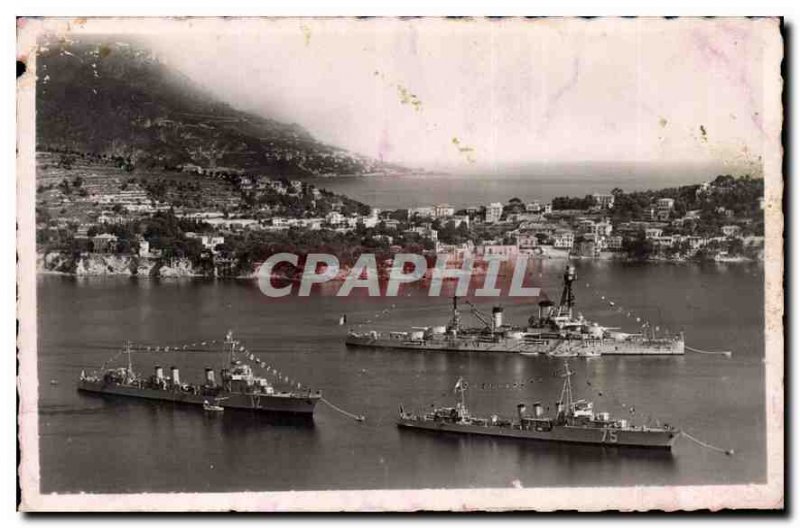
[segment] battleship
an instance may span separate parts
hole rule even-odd
[[[545,355],[555,357],[594,357],[605,355],[684,355],[684,337],[682,333],[669,336],[657,336],[654,330],[642,333],[627,333],[586,320],[581,314],[575,315],[575,297],[573,285],[578,276],[573,265],[565,269],[562,295],[558,305],[547,299],[538,302],[538,312],[530,317],[526,327],[505,324],[503,320],[503,307],[494,306],[491,315],[482,312],[465,298],[473,315],[481,322],[481,326],[469,327],[462,324],[457,296],[453,298],[452,316],[447,326],[418,327],[408,331],[379,332],[350,330],[345,340],[346,346],[391,349],[404,349],[428,351],[506,353],[519,353],[525,355]]]
[[[179,369],[174,366],[170,368],[170,376],[165,376],[163,367],[155,366],[154,373],[148,377],[141,376],[133,370],[130,346],[126,348],[127,366],[103,370],[95,375],[88,375],[82,370],[77,387],[79,391],[200,406],[205,410],[216,412],[229,409],[255,411],[267,413],[284,413],[301,416],[312,417],[316,405],[322,397],[321,392],[308,390],[277,391],[266,378],[255,376],[250,366],[234,358],[236,343],[228,331],[223,349],[228,367],[220,368],[220,383],[216,382],[214,369],[205,368],[205,379],[203,384],[182,383]]]
[[[528,414],[525,404],[517,405],[517,419],[500,418],[496,415],[485,417],[471,416],[465,402],[466,382],[460,378],[454,389],[462,395],[454,407],[435,408],[432,412],[422,415],[407,413],[401,406],[397,426],[403,428],[431,431],[502,437],[571,444],[586,444],[602,446],[653,448],[670,450],[681,431],[667,424],[654,427],[630,425],[626,419],[613,419],[608,412],[594,412],[593,402],[585,400],[573,400],[571,377],[573,373],[565,363],[564,382],[554,416],[546,416],[539,401],[533,404],[533,415]]]

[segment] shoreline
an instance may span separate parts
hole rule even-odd
[[[79,273],[44,269],[37,267],[36,276],[56,276],[78,278],[125,278],[148,280],[194,279],[215,280],[258,281],[259,277],[256,271],[242,275],[218,276],[196,273],[185,271],[179,274],[152,275],[148,273],[112,272],[107,271],[90,273],[85,272]],[[604,258],[571,256],[557,259],[567,262],[575,260],[584,262],[613,263],[623,264],[670,265],[749,265],[758,264],[763,265],[763,260],[743,258],[721,260],[661,259],[640,260],[623,258]],[[299,283],[303,277],[290,277],[279,275],[272,275],[272,279]],[[327,282],[345,282],[346,276],[337,276]],[[556,259],[540,259],[536,260],[556,260]]]

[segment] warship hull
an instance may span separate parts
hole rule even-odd
[[[577,278],[574,266],[567,266],[564,276],[564,287],[558,307],[547,299],[540,301],[538,313],[528,318],[528,326],[504,324],[502,306],[493,306],[491,316],[482,312],[470,301],[466,300],[473,314],[484,326],[466,327],[462,325],[457,296],[453,297],[452,317],[446,326],[418,327],[406,332],[350,331],[345,340],[346,345],[353,347],[431,351],[496,353],[517,353],[525,355],[543,355],[562,358],[577,357],[595,357],[607,355],[684,355],[684,334],[658,338],[646,322],[642,327],[648,331],[632,333],[616,332],[584,319],[582,315],[574,316],[575,302],[573,283]]]
[[[400,418],[396,424],[401,428],[451,433],[500,437],[569,444],[585,444],[590,445],[647,448],[670,450],[678,435],[678,431],[649,430],[645,428],[627,429],[587,427],[565,425],[553,427],[549,430],[524,429],[512,426],[479,425],[415,419]]]
[[[248,410],[269,413],[284,413],[309,416],[313,414],[316,405],[321,398],[319,393],[298,394],[293,393],[255,394],[234,393],[221,391],[213,394],[206,394],[177,390],[161,389],[121,384],[107,383],[102,381],[88,380],[80,380],[77,387],[79,391],[100,394],[192,405],[202,407],[204,402],[214,403],[226,409]]]
[[[461,337],[453,338],[445,337],[416,340],[391,338],[380,334],[369,333],[347,335],[346,346],[385,349],[394,349],[453,352],[518,353],[528,355],[545,355],[557,357],[592,357],[606,355],[684,355],[684,342],[680,340],[640,340],[620,341],[611,339],[591,340],[535,339],[536,340],[502,338],[495,340],[484,340]]]

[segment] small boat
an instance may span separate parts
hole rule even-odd
[[[225,411],[223,407],[217,404],[213,404],[209,403],[206,399],[203,402],[203,408],[205,411],[212,412],[221,412]]]

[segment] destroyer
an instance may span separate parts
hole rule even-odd
[[[397,427],[434,431],[504,437],[574,444],[583,444],[670,449],[681,431],[668,425],[653,427],[630,425],[625,419],[612,419],[608,413],[594,413],[593,402],[585,400],[573,400],[571,380],[572,373],[565,363],[564,381],[555,416],[545,416],[540,402],[534,403],[532,416],[528,415],[524,403],[517,406],[518,415],[516,420],[499,418],[496,414],[487,418],[472,416],[466,406],[464,396],[466,385],[462,378],[457,382],[455,390],[460,393],[460,400],[455,407],[438,408],[422,416],[405,412],[401,406]]]
[[[210,368],[205,369],[205,382],[201,384],[189,384],[181,381],[178,367],[171,367],[170,377],[165,377],[162,367],[156,366],[153,376],[143,378],[132,369],[130,345],[126,350],[128,361],[127,367],[107,369],[95,375],[87,375],[82,371],[78,384],[78,390],[88,392],[172,402],[200,406],[207,410],[240,409],[272,413],[288,413],[310,417],[322,396],[320,391],[278,391],[264,378],[255,376],[250,366],[234,358],[237,345],[229,331],[223,349],[229,367],[220,369],[220,383],[216,383],[214,370]]]
[[[409,332],[392,332],[384,333],[376,331],[357,332],[351,330],[346,337],[346,344],[350,346],[379,348],[454,351],[509,352],[530,355],[543,354],[556,357],[590,357],[604,355],[684,355],[684,338],[682,334],[664,337],[649,333],[625,333],[588,321],[581,315],[574,316],[575,299],[573,284],[577,277],[574,266],[569,265],[565,271],[562,295],[558,307],[548,300],[539,301],[537,314],[531,316],[525,328],[504,324],[502,307],[494,307],[491,316],[482,313],[467,300],[472,312],[483,324],[478,327],[462,326],[457,297],[453,298],[452,318],[447,326],[417,328]]]

